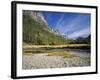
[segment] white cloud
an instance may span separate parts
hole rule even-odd
[[[91,27],[87,27],[87,28],[77,31],[74,32],[67,37],[72,38],[76,38],[81,37],[85,37],[91,33],[90,28]]]
[[[57,28],[62,27],[62,23],[64,20],[64,13],[59,19],[56,25],[55,24],[55,28],[59,29]]]
[[[84,19],[86,18],[81,15],[79,15],[75,17],[69,22],[68,22],[63,18],[66,16],[62,15],[60,19],[58,21],[55,27],[58,29],[59,29],[59,31],[63,34],[67,32],[73,31],[71,30],[73,29],[77,29],[79,27],[75,27]],[[62,30],[63,27],[64,30]],[[83,18],[82,19],[82,17],[83,17]]]

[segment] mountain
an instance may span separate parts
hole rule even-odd
[[[37,11],[25,10],[22,12],[24,13],[22,14],[27,16],[28,15],[38,23],[40,23],[41,25],[45,24],[43,25],[47,25],[47,23],[42,14],[40,14],[42,13],[38,11],[37,13]]]
[[[48,27],[48,24],[43,16],[41,12],[37,11],[25,10],[23,10],[23,42],[25,43],[37,45],[56,45],[60,44],[58,45],[63,44],[67,44],[69,41],[64,38],[60,35],[56,34],[53,30]]]

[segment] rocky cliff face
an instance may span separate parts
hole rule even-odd
[[[47,23],[43,16],[41,12],[37,11],[25,10],[23,12],[24,15],[30,15],[31,18],[34,19],[34,20],[42,25],[46,25],[47,27]]]

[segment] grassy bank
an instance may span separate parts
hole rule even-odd
[[[64,58],[70,58],[77,57],[77,56],[73,54],[69,51],[65,52],[67,51],[62,51],[64,52],[56,52],[48,53],[47,57],[48,56],[62,56]]]
[[[72,48],[81,49],[79,48],[84,49],[86,49],[84,48],[89,49],[90,48],[90,44],[73,44],[61,45],[32,45],[24,44],[23,47],[23,49],[36,48]]]
[[[23,47],[23,54],[28,54],[29,55],[34,54],[47,53],[48,53],[48,56],[58,56],[71,57],[76,57],[76,56],[71,54],[69,50],[66,52],[66,49],[83,49],[90,50],[90,45],[88,44],[74,44],[60,45],[32,45],[24,44]]]

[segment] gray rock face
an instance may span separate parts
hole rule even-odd
[[[23,14],[26,15],[30,15],[31,17],[32,18],[37,22],[41,24],[42,25],[47,25],[47,23],[43,16],[41,12],[37,11],[25,10],[23,10]]]

